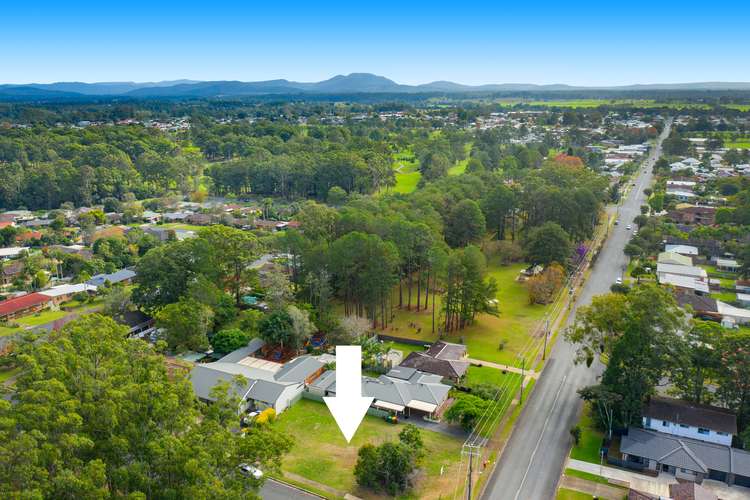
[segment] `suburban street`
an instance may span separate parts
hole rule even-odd
[[[487,485],[483,499],[541,500],[554,498],[558,480],[571,445],[569,430],[577,421],[582,405],[577,393],[578,388],[594,383],[602,367],[588,368],[584,365],[574,366],[575,348],[560,336],[552,350],[549,361],[541,376]],[[670,120],[644,163],[645,169],[640,169],[628,194],[619,206],[607,209],[621,220],[619,225],[612,226],[601,252],[592,268],[568,319],[567,326],[573,322],[577,307],[589,304],[594,296],[608,292],[611,286],[623,273],[628,261],[623,251],[633,231],[625,229],[640,212],[640,206],[645,204],[644,189],[651,184],[653,165],[661,154],[661,142],[668,136],[671,124]]]
[[[289,486],[283,483],[278,482],[272,479],[267,479],[261,489],[260,494],[264,500],[286,500],[290,499],[297,500],[306,500],[319,499],[321,497],[304,492],[303,491]]]

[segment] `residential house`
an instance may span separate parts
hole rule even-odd
[[[669,217],[677,223],[684,224],[713,225],[715,221],[716,208],[706,206],[688,205],[690,206],[678,207],[668,213]]]
[[[718,257],[713,259],[717,269],[721,271],[733,272],[737,272],[740,268],[740,264],[736,260],[732,259],[720,258]]]
[[[441,413],[447,403],[450,386],[442,383],[440,375],[428,374],[412,368],[402,367],[396,367],[384,375],[374,378],[362,376],[362,396],[374,398],[371,408],[377,410],[396,413],[397,415],[420,416],[435,418]],[[335,371],[327,371],[308,388],[309,392],[321,396],[336,396]]]
[[[669,274],[664,274],[659,278],[659,282],[663,285],[668,285],[674,287],[679,293],[690,293],[700,295],[708,295],[710,291],[708,282],[693,277]]]
[[[25,231],[16,235],[15,239],[17,243],[29,243],[34,240],[38,240],[42,238],[43,234],[39,231]]]
[[[657,276],[660,282],[664,275],[670,274],[671,275],[683,276],[706,281],[708,277],[708,275],[705,269],[699,267],[682,265],[663,263],[657,263]]]
[[[695,256],[699,254],[698,248],[694,246],[689,245],[677,244],[668,244],[664,246],[666,252],[672,252],[677,253],[682,255]]]
[[[83,293],[95,293],[98,287],[85,283],[80,283],[78,284],[65,284],[56,286],[43,290],[37,293],[47,296],[54,305],[58,305],[64,302],[71,300],[76,294]]]
[[[15,260],[3,265],[1,260],[0,262],[0,284],[6,285],[11,283],[23,274],[24,264],[22,260]]]
[[[51,297],[38,293],[30,293],[3,301],[0,301],[0,321],[8,321],[26,315],[38,312],[50,307],[51,303]]]
[[[87,281],[86,284],[92,285],[97,287],[102,286],[106,283],[113,284],[120,284],[118,283],[126,284],[131,283],[133,278],[136,276],[136,272],[130,269],[122,269],[113,273],[105,274],[97,274]]]
[[[677,399],[653,396],[644,407],[642,413],[642,422],[644,428],[671,435],[690,438],[728,446],[732,444],[732,436],[737,433],[737,423],[735,414],[729,410],[713,406],[697,404]]]
[[[5,247],[0,249],[0,259],[8,259],[17,257],[23,253],[30,250],[26,247]]]
[[[625,460],[643,465],[649,470],[672,474],[678,479],[701,483],[704,479],[722,481],[730,485],[750,486],[750,453],[726,445],[663,433],[652,430],[630,427],[627,434],[621,437],[620,450]]]
[[[694,199],[698,196],[691,191],[686,190],[677,188],[666,188],[666,195],[675,197],[677,200],[686,202]]]
[[[438,341],[430,347],[427,351],[423,352],[416,351],[411,353],[400,363],[399,367],[413,368],[423,372],[442,376],[443,381],[448,381],[455,384],[459,383],[466,373],[470,364],[466,359],[467,355],[466,346],[459,344],[454,344],[442,341]]]
[[[679,254],[675,252],[660,252],[657,259],[658,264],[669,264],[683,266],[692,266],[693,264],[692,258],[689,256]]]
[[[265,344],[261,339],[254,339],[246,346],[228,354],[215,362],[195,365],[190,373],[190,379],[197,397],[204,401],[210,402],[215,400],[211,393],[213,388],[222,381],[229,383],[230,389],[240,400],[239,412],[272,408],[279,414],[301,398],[303,390],[323,373],[325,364],[309,356],[301,356],[283,365],[255,357]],[[238,374],[244,382],[238,385],[235,381]]]

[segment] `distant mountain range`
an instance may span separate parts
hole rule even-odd
[[[750,82],[709,82],[666,84],[646,84],[600,87],[571,86],[562,84],[540,85],[519,83],[491,84],[474,86],[445,81],[439,81],[418,85],[399,84],[385,77],[367,73],[354,73],[347,75],[341,75],[319,82],[296,82],[283,79],[253,82],[229,81],[204,81],[182,80],[138,83],[134,82],[103,82],[99,83],[63,82],[44,84],[0,84],[0,99],[70,99],[88,97],[175,98],[214,98],[271,95],[323,94],[436,93],[550,92],[600,90],[609,91],[666,91],[670,90],[693,91],[750,91]]]

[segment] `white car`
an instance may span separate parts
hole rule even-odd
[[[626,227],[626,230],[630,230],[632,229],[632,225],[630,224],[629,223]]]
[[[252,465],[243,463],[243,464],[238,465],[242,473],[247,476],[251,476],[256,479],[260,480],[263,476],[263,472],[258,468]]]
[[[615,282],[617,285],[621,285],[622,283],[622,278],[620,278],[618,277]]]

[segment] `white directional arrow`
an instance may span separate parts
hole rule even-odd
[[[324,397],[325,402],[348,443],[352,438],[359,426],[374,398],[362,396],[361,361],[361,346],[336,346],[336,397]]]

